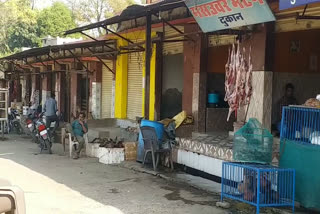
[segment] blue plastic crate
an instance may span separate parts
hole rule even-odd
[[[291,207],[294,213],[295,176],[295,169],[283,169],[268,165],[248,164],[225,162],[222,165],[222,176],[221,185],[222,189],[221,194],[221,201],[225,197],[240,201],[251,205],[256,206],[256,213],[258,214],[260,210],[260,207],[282,207],[286,206]]]

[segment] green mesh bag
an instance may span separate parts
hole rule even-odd
[[[271,133],[267,129],[263,129],[261,124],[256,118],[251,118],[243,127],[236,132],[234,136],[233,149],[233,161],[245,162],[258,163],[268,164],[272,162],[272,155],[273,137]]]

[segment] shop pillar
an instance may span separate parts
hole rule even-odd
[[[255,33],[253,33],[250,39],[246,39],[243,43],[244,47],[248,50],[252,48],[251,54],[253,66],[252,85],[253,94],[250,101],[249,107],[246,106],[239,110],[237,121],[243,121],[252,118],[256,118],[262,123],[263,127],[270,130],[271,128],[272,102],[272,79],[273,81],[272,63],[268,60],[273,58],[269,56],[269,53],[268,49],[272,46],[270,38],[272,35],[272,25],[266,24],[261,24],[263,25],[258,25]],[[245,112],[247,108],[248,110],[247,116],[245,119]]]
[[[91,62],[90,65],[91,71],[94,72],[90,79],[90,86],[91,84],[90,91],[90,105],[89,107],[90,111],[95,119],[101,119],[101,98],[102,70],[102,66],[103,66],[101,62]]]
[[[192,36],[193,41],[184,42],[184,79],[183,98],[183,102],[182,106],[184,111],[186,111],[188,115],[192,114],[194,118],[194,130],[198,132],[205,132],[206,101],[206,81],[207,77],[206,70],[206,62],[203,60],[206,60],[207,44],[207,40],[205,34],[199,34]],[[200,31],[198,25],[189,25],[185,27],[185,33]]]
[[[77,117],[78,99],[78,74],[74,72],[70,72],[69,74],[70,78],[70,116],[71,120]],[[71,66],[71,70],[77,70],[77,63],[72,63]]]
[[[26,102],[27,88],[27,79],[26,81],[27,76],[22,76],[24,77],[20,78],[21,92],[21,100],[23,103],[25,105],[27,101]]]
[[[62,107],[61,103],[62,99],[62,95],[61,91],[63,86],[62,87],[61,81],[62,73],[60,72],[56,73],[55,72],[56,78],[56,80],[53,91],[55,92],[55,98],[57,102],[58,110],[60,112],[62,111]],[[55,64],[54,66],[55,70],[60,71],[58,70],[63,70],[62,67],[64,67],[58,64]]]
[[[128,54],[117,55],[116,70],[117,71],[116,78],[116,91],[115,96],[116,94],[115,101],[115,117],[119,119],[125,119],[127,116],[127,95],[128,85],[127,87],[128,80],[127,82],[128,76]],[[118,46],[125,46],[129,43],[124,40],[118,40]]]
[[[45,75],[42,75],[42,88],[41,86],[42,90],[42,96],[41,96],[42,98],[41,103],[43,107],[45,103],[47,98],[51,96],[51,83],[50,85],[51,81],[50,80],[51,76],[47,74],[43,74]],[[44,68],[45,72],[46,71],[48,70]]]

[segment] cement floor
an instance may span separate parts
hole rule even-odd
[[[116,166],[102,165],[96,159],[90,158],[82,158],[78,160],[73,160],[63,155],[61,144],[54,144],[53,151],[54,155],[42,154],[38,154],[39,151],[36,144],[32,143],[27,136],[10,136],[6,141],[0,141],[0,177],[8,179],[14,184],[22,188],[25,192],[27,211],[28,214],[91,214],[119,214],[158,213],[187,214],[191,213],[202,214],[223,214],[229,212],[215,207],[215,202],[219,200],[219,197],[195,189],[182,184],[177,184],[157,177]]]

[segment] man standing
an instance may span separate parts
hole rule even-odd
[[[78,140],[79,145],[73,157],[73,159],[78,159],[80,156],[81,151],[83,148],[85,144],[85,141],[83,137],[88,131],[88,126],[86,122],[85,121],[86,116],[85,113],[81,112],[78,119],[73,121],[71,128],[70,125],[66,127],[67,131],[70,132],[73,137],[76,137],[77,142]]]
[[[51,93],[51,97],[46,100],[43,110],[45,112],[46,120],[46,127],[49,128],[50,128],[52,122],[55,122],[55,126],[52,132],[53,136],[58,126],[58,122],[57,111],[58,111],[57,107],[57,103],[55,99],[55,93]]]

